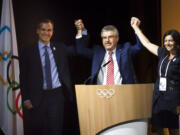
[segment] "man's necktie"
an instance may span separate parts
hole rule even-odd
[[[110,62],[107,66],[107,83],[105,84],[110,85],[114,84],[114,65],[112,57],[112,53],[114,52],[110,52],[108,53],[109,55],[108,61],[110,61]]]
[[[52,81],[51,72],[51,68],[49,56],[48,52],[47,48],[48,50],[48,46],[45,46],[45,78],[47,86],[47,89],[52,89]]]

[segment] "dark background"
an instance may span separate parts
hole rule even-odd
[[[119,29],[120,35],[120,39],[119,43],[123,43],[128,41],[135,44],[135,35],[130,25],[130,20],[132,16],[136,16],[140,19],[142,23],[141,27],[143,31],[150,40],[152,42],[160,45],[161,37],[161,13],[160,0],[153,0],[149,1],[143,0],[109,0],[111,1],[99,0],[94,1],[92,0],[26,0],[12,0],[13,2],[14,13],[16,29],[18,45],[19,50],[24,46],[32,44],[37,39],[36,34],[36,27],[39,20],[43,18],[48,18],[53,20],[55,24],[55,31],[54,36],[52,40],[58,42],[63,42],[68,45],[73,45],[75,37],[76,31],[74,24],[74,20],[81,18],[84,22],[93,43],[101,44],[100,32],[102,27],[109,24],[115,25]],[[146,50],[145,50],[138,54],[134,62],[135,69],[140,83],[147,83],[155,81],[156,75],[157,58],[151,54]],[[79,84],[83,83],[90,74],[91,61],[76,56],[70,62],[71,66],[71,70],[73,81],[74,83]],[[65,124],[65,135],[75,134],[79,135],[78,126],[77,116],[76,109],[76,104],[72,105],[67,103],[68,108],[66,109]],[[0,0],[1,4],[3,0]]]

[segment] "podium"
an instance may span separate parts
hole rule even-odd
[[[80,129],[81,135],[95,135],[105,129],[123,122],[142,119],[149,118],[151,117],[152,107],[153,84],[128,84],[126,85],[75,85],[77,102],[79,121],[80,125]]]

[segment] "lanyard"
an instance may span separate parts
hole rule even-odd
[[[175,58],[171,59],[168,63],[166,68],[165,77],[167,76],[167,72],[169,67],[170,62]],[[162,64],[166,58],[167,56],[168,58],[168,54],[162,61],[160,65],[160,67],[159,72],[161,78],[161,72]]]

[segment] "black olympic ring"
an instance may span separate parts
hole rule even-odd
[[[14,59],[19,60],[19,57],[17,56],[13,56],[12,54],[11,59],[8,64],[7,69],[7,79],[9,84],[12,85],[12,90],[14,91],[20,88],[20,83],[19,85],[15,87],[13,79],[12,81],[10,80],[9,71],[12,59],[13,60]]]

